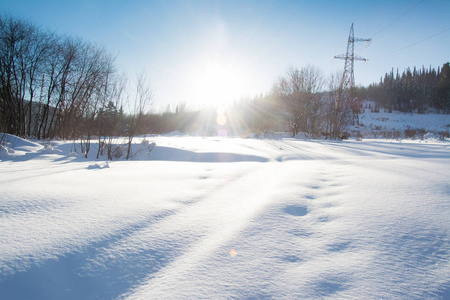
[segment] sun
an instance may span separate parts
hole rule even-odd
[[[193,97],[195,102],[204,106],[224,106],[244,96],[246,92],[245,79],[243,69],[236,64],[229,62],[209,61],[202,66],[198,67],[192,77]]]

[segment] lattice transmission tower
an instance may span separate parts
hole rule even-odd
[[[371,38],[366,39],[354,37],[354,26],[352,22],[348,39],[347,50],[346,54],[334,56],[335,59],[344,59],[345,63],[344,70],[340,84],[337,99],[335,105],[336,112],[340,109],[341,102],[345,101],[350,104],[352,109],[353,115],[353,124],[356,119],[359,124],[358,116],[359,112],[359,105],[354,95],[355,82],[354,75],[354,61],[362,61],[366,62],[368,60],[354,54],[354,42],[364,42],[371,43]]]

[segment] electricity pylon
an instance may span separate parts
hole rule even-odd
[[[335,59],[345,59],[344,73],[343,73],[338,92],[337,101],[336,99],[335,108],[337,112],[342,101],[346,100],[350,103],[353,113],[353,123],[355,119],[355,116],[358,120],[359,107],[354,95],[355,80],[354,79],[354,61],[362,61],[366,62],[368,60],[354,54],[354,42],[366,42],[370,43],[371,39],[355,38],[354,35],[354,26],[352,22],[348,39],[347,50],[346,54],[334,56]]]

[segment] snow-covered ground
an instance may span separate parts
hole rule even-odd
[[[388,140],[336,141],[281,139],[208,138],[179,136],[151,137],[156,144],[150,156],[142,154],[129,161],[122,160],[109,162],[95,159],[96,145],[92,146],[92,157],[86,159],[69,155],[74,143],[60,141],[45,149],[38,143],[15,139],[13,151],[0,148],[0,299],[365,299],[450,299],[450,145],[448,141],[392,141]]]
[[[418,132],[415,137],[419,139],[425,135],[429,137],[431,136],[437,138],[442,137],[443,134],[448,137],[450,130],[450,115],[446,114],[436,114],[431,113],[427,114],[407,113],[395,111],[390,113],[386,110],[382,109],[377,113],[373,112],[369,109],[363,109],[363,112],[359,115],[360,126],[353,126],[350,128],[352,132],[359,131],[363,138],[386,138],[386,133],[397,131],[403,139],[405,136],[405,130],[417,130]]]

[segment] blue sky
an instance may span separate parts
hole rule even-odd
[[[376,81],[392,68],[402,71],[409,66],[427,66],[437,67],[450,60],[450,0],[352,1],[333,1],[329,0],[309,1],[135,1],[79,1],[71,0],[49,1],[1,0],[0,10],[18,17],[28,19],[43,27],[65,34],[77,36],[104,46],[117,56],[116,63],[132,76],[143,70],[148,74],[155,93],[155,107],[161,108],[183,102],[196,106],[228,99],[268,92],[275,80],[291,66],[300,68],[307,65],[317,66],[326,75],[343,69],[345,61],[333,59],[333,55],[345,54],[350,26],[354,23],[356,37],[373,39],[371,45],[357,44],[355,48],[356,54],[368,59],[367,63],[355,62],[355,79],[357,84],[367,85]]]

